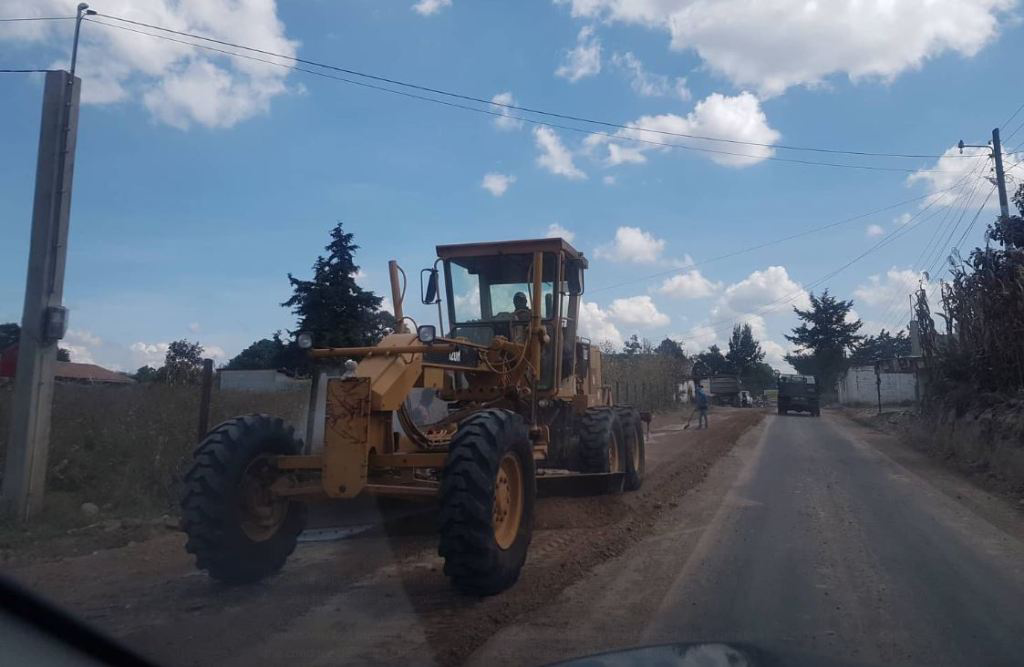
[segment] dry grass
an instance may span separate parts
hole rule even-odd
[[[88,520],[78,511],[83,502],[92,502],[104,509],[104,516],[149,516],[176,512],[181,476],[188,465],[197,440],[199,388],[149,384],[125,386],[58,384],[55,392],[47,482],[47,520],[56,527],[68,528]],[[303,415],[308,393],[304,389],[272,393],[215,390],[212,398],[210,426],[238,414],[262,412],[278,415],[297,425]],[[0,387],[0,464],[6,450],[12,392],[10,387]]]

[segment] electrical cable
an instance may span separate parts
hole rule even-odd
[[[387,84],[494,107],[569,121],[584,123],[633,132],[645,132],[687,139],[775,149],[870,157],[921,159],[937,159],[944,155],[912,153],[888,153],[773,144],[683,133],[623,124],[517,105],[422,85],[311,60],[270,51],[194,33],[176,30],[153,24],[98,12],[96,16],[150,29],[283,59],[293,62],[334,71]],[[127,28],[90,19],[85,19],[112,27]],[[159,36],[139,31],[150,36]],[[739,154],[746,157],[761,157]],[[616,138],[625,138],[616,134]]]
[[[890,210],[956,189],[961,184],[955,184],[950,187],[905,200],[877,209],[779,238],[720,255],[697,262],[691,262],[683,266],[651,274],[614,284],[592,289],[592,293],[600,292],[618,288],[666,276],[673,275],[698,267],[782,243],[791,240],[823,231]]]

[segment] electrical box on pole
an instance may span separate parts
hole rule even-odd
[[[67,327],[67,313],[62,301],[81,81],[68,71],[47,71],[44,90],[33,211],[30,251],[18,354],[11,422],[2,487],[3,505],[21,521],[41,510],[47,462],[57,346]]]

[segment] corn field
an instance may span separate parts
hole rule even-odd
[[[965,259],[955,253],[950,259],[950,280],[940,283],[940,301],[942,312],[937,313],[938,326],[930,311],[925,290],[921,289],[916,298],[917,320],[920,326],[922,353],[925,358],[931,393],[945,393],[957,387],[966,387],[981,391],[1011,393],[1024,389],[1024,239],[1021,234],[1024,224],[1022,218],[1008,218],[989,227],[986,248],[977,248]],[[1001,245],[998,249],[990,244],[994,241]]]

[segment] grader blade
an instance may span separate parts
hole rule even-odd
[[[538,475],[537,480],[537,492],[539,497],[550,497],[555,496],[578,497],[615,493],[619,493],[623,491],[625,476],[624,472],[606,473],[566,474]]]

